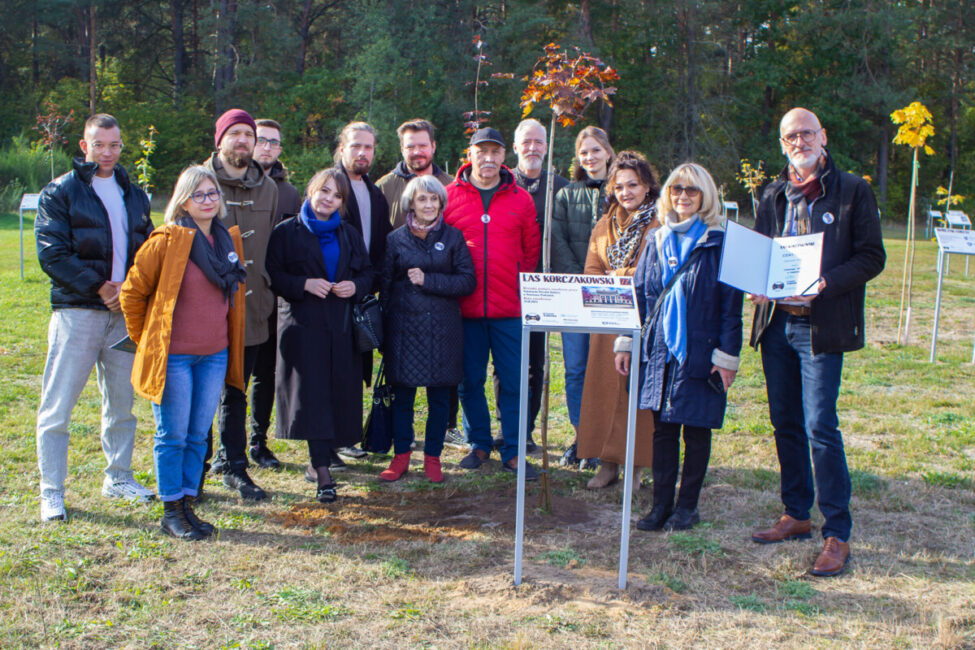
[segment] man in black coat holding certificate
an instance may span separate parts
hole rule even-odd
[[[886,259],[875,198],[869,184],[859,177],[838,170],[828,152],[826,132],[815,114],[803,108],[794,108],[780,122],[780,143],[789,163],[778,178],[766,187],[757,211],[756,231],[773,238],[823,232],[823,249],[818,292],[811,296],[772,301],[764,296],[750,296],[756,308],[750,344],[761,349],[771,419],[781,471],[781,495],[785,512],[772,528],[755,532],[751,539],[759,544],[811,538],[810,510],[816,500],[825,519],[822,530],[825,545],[809,573],[822,577],[842,573],[850,556],[850,480],[836,410],[844,353],[864,347],[864,308],[865,284],[883,270]]]

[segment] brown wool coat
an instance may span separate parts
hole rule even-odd
[[[196,230],[172,224],[167,224],[155,230],[139,251],[121,289],[120,302],[129,336],[137,345],[131,379],[135,392],[153,403],[160,404],[164,392],[172,325],[173,314]],[[234,295],[234,303],[228,311],[228,334],[229,344],[226,383],[244,391],[243,359],[245,316],[245,283],[241,283]],[[243,260],[243,245],[239,229],[234,226],[229,229],[238,256]]]
[[[592,334],[590,338],[590,346],[581,406],[577,454],[579,458],[596,458],[621,465],[625,459],[628,399],[628,378],[615,371],[613,347],[615,334]],[[604,216],[594,226],[589,244],[584,273],[594,275],[612,274],[632,277],[636,270],[639,254],[625,267],[613,271],[606,256],[607,246],[616,239],[610,228],[609,218]],[[652,463],[653,418],[650,411],[638,410],[635,437],[634,467],[649,467]],[[658,224],[655,219],[643,233],[637,251],[642,251],[647,232]]]

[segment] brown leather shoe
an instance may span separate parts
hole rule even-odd
[[[766,544],[777,543],[788,540],[799,539],[811,539],[811,520],[800,521],[784,513],[774,526],[768,529],[754,532],[751,538],[755,543]]]
[[[836,537],[828,537],[825,541],[823,549],[809,573],[815,576],[836,576],[843,572],[850,557],[850,549],[849,544],[840,540]]]

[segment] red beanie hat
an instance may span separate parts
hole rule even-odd
[[[221,139],[226,131],[231,127],[237,124],[246,124],[250,126],[256,135],[256,123],[249,113],[242,109],[230,109],[220,116],[216,122],[215,133],[215,147],[219,149]]]

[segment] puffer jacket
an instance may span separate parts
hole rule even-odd
[[[866,283],[884,270],[886,257],[877,207],[873,191],[864,179],[838,170],[829,154],[819,179],[824,193],[809,206],[811,233],[824,233],[820,275],[827,282],[824,291],[810,303],[811,346],[813,354],[849,352],[863,348],[865,340],[864,304]],[[770,237],[781,236],[788,201],[785,195],[787,167],[779,177],[765,188],[757,213],[755,230]],[[757,348],[772,316],[775,303],[769,302],[756,307],[750,343]]]
[[[639,408],[660,411],[661,421],[714,429],[722,427],[727,394],[715,392],[707,383],[713,365],[737,370],[742,340],[742,292],[717,281],[724,233],[720,228],[709,228],[695,247],[703,249],[700,255],[677,281],[682,286],[686,302],[687,357],[681,366],[670,356],[661,326],[662,311],[658,311],[647,330],[641,349]],[[633,280],[642,323],[664,289],[658,260],[658,242],[666,230],[659,228],[650,232]]]
[[[274,296],[270,288],[270,278],[265,267],[267,248],[274,222],[278,196],[277,186],[274,180],[266,176],[260,166],[253,160],[242,178],[232,178],[226,172],[216,152],[203,164],[216,175],[228,211],[222,222],[229,228],[234,225],[239,226],[244,248],[242,262],[247,273],[247,287],[245,345],[250,346],[261,344],[269,338],[268,320],[274,308]]]
[[[137,254],[136,259],[122,286],[120,301],[129,337],[137,344],[131,379],[134,392],[158,405],[163,398],[172,330],[172,319],[196,230],[173,224],[166,224],[152,233],[149,239]],[[243,355],[245,318],[245,286],[242,282],[234,294],[234,301],[228,312],[228,334],[229,344],[226,383],[244,391]],[[243,257],[243,246],[238,226],[229,229],[238,256]]]
[[[417,175],[408,169],[404,161],[400,161],[391,171],[379,179],[375,186],[381,190],[389,206],[390,221],[393,228],[397,228],[405,224],[405,216],[400,205],[400,200],[407,184]],[[431,163],[433,175],[446,187],[453,181],[453,177],[441,169],[435,164]]]
[[[532,272],[536,267],[541,247],[540,234],[536,221],[534,204],[528,193],[517,186],[509,169],[502,165],[500,185],[492,197],[486,214],[480,192],[468,179],[471,166],[470,162],[459,169],[456,179],[447,188],[448,202],[444,215],[445,221],[462,232],[472,257],[478,284],[472,294],[460,300],[463,318],[520,318],[519,272]]]
[[[476,280],[472,260],[462,234],[455,228],[442,222],[433,230],[429,231],[425,239],[415,236],[406,225],[397,229],[388,236],[386,254],[380,282],[380,292],[385,324],[384,358],[387,377],[392,384],[406,386],[456,386],[463,380],[463,334],[459,299],[475,290]],[[414,285],[407,276],[407,270],[418,267],[425,274],[422,286]]]
[[[596,180],[587,178],[569,184],[557,193],[553,207],[551,245],[551,265],[553,273],[582,273],[585,265],[591,233],[596,223],[603,215],[605,180]]]
[[[68,308],[107,309],[97,292],[102,285],[111,279],[113,247],[112,233],[107,211],[92,187],[92,179],[98,168],[97,164],[77,157],[73,162],[74,169],[49,183],[41,193],[35,224],[36,245],[41,268],[51,279],[51,304],[54,309]],[[114,171],[116,181],[122,189],[124,203],[128,217],[128,250],[126,270],[132,265],[137,251],[153,230],[148,196],[139,187],[131,183],[124,168],[117,165]]]

